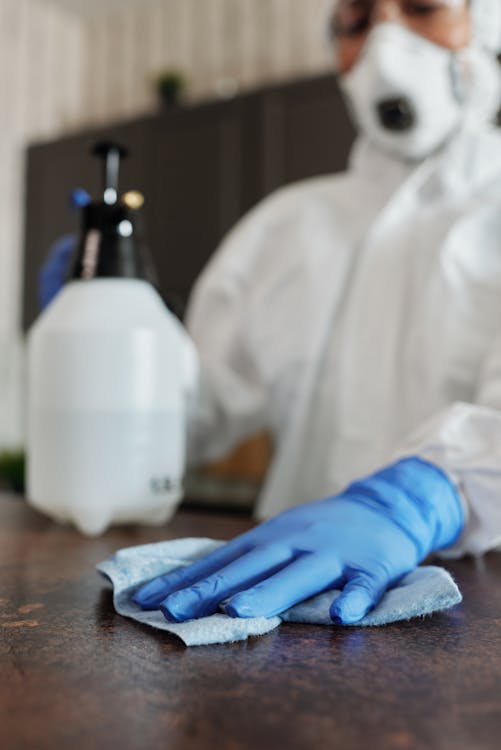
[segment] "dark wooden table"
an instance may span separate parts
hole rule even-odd
[[[166,529],[116,529],[96,541],[83,538],[71,529],[55,525],[28,508],[22,501],[0,494],[0,747],[4,750],[71,748],[118,749],[317,748],[407,750],[418,748],[473,750],[501,747],[501,555],[491,554],[477,564],[470,560],[449,564],[464,593],[465,603],[451,611],[427,619],[372,629],[285,625],[265,637],[231,645],[187,648],[169,634],[159,634],[114,613],[109,585],[94,572],[94,565],[120,547],[193,534],[228,538],[250,526],[250,520],[219,514],[181,512]]]

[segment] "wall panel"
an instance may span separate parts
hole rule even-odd
[[[195,98],[210,96],[226,87],[247,88],[264,83],[325,70],[330,66],[329,55],[322,42],[320,18],[323,0],[197,0],[150,0],[149,2],[127,5],[121,10],[97,15],[88,22],[88,42],[90,53],[87,86],[89,93],[89,106],[83,115],[87,123],[139,113],[155,104],[155,95],[151,83],[156,73],[163,68],[181,69],[189,81],[189,95]],[[100,84],[105,86],[113,81],[113,89],[105,99],[99,97]],[[103,47],[113,52],[107,56]]]
[[[22,430],[21,405],[22,400],[20,350],[17,332],[19,328],[23,237],[24,147],[29,140],[51,136],[56,132],[75,126],[81,119],[81,95],[83,83],[84,41],[82,22],[76,16],[62,12],[52,4],[29,0],[0,0],[0,129],[1,135],[0,158],[0,446],[19,442]]]

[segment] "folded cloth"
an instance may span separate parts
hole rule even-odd
[[[203,538],[187,538],[127,548],[117,551],[114,555],[97,566],[98,571],[110,580],[114,589],[113,601],[116,611],[120,614],[155,628],[175,634],[188,646],[232,642],[244,640],[251,636],[262,635],[276,628],[282,621],[289,622],[329,625],[334,626],[329,614],[330,604],[341,592],[334,590],[325,592],[295,606],[278,616],[243,619],[230,617],[223,612],[207,617],[182,623],[169,623],[160,611],[143,611],[132,599],[132,595],[139,586],[153,578],[189,564],[221,546],[224,542]],[[387,591],[376,608],[354,626],[375,626],[426,615],[449,608],[461,602],[462,598],[460,591],[448,572],[442,568],[431,566],[422,566],[406,576],[392,589]]]

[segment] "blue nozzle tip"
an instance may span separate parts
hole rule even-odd
[[[91,201],[91,196],[82,188],[75,188],[70,194],[70,200],[71,206],[75,209],[79,209],[84,207],[88,205]]]

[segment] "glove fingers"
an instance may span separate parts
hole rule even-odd
[[[160,607],[167,620],[177,622],[208,616],[217,612],[221,603],[238,592],[251,586],[274,573],[293,559],[294,552],[288,545],[278,544],[273,544],[266,547],[255,548],[224,567],[219,567],[217,571],[187,588],[176,591],[165,598]]]
[[[230,616],[246,618],[257,617],[271,617],[287,610],[292,606],[313,596],[328,588],[334,587],[341,578],[343,573],[341,563],[331,557],[327,558],[308,554],[297,559],[289,565],[266,580],[247,590],[237,594],[226,604],[225,610]]]
[[[216,572],[247,552],[250,548],[250,544],[242,537],[236,539],[203,557],[195,562],[184,567],[178,568],[168,573],[158,577],[139,587],[132,597],[133,601],[145,610],[153,610],[158,609],[167,596],[174,592],[192,585]]]
[[[383,595],[389,583],[388,579],[367,573],[357,573],[348,581],[339,597],[331,604],[330,614],[333,621],[339,624],[349,625],[358,622],[371,610],[375,607]]]

